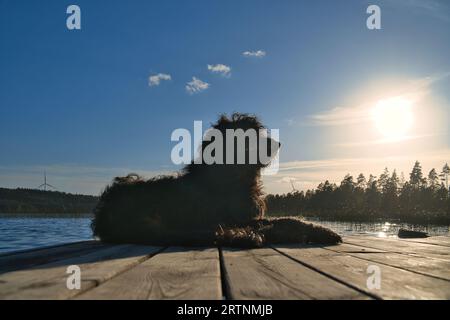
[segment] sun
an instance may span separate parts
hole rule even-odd
[[[391,98],[383,99],[378,101],[372,111],[372,118],[378,131],[383,135],[386,140],[393,141],[401,140],[406,137],[413,124],[412,102],[406,98],[400,97],[393,97]]]

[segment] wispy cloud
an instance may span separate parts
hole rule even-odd
[[[261,58],[265,56],[266,56],[266,52],[263,50],[259,50],[255,51],[245,51],[241,54],[245,57],[252,57]]]
[[[149,76],[148,81],[148,85],[151,87],[160,85],[161,81],[167,81],[171,80],[171,75],[162,73],[160,73],[153,75]]]
[[[199,79],[193,76],[192,81],[191,81],[186,84],[185,88],[188,93],[191,94],[199,93],[209,88],[210,84]]]
[[[332,126],[342,126],[354,124],[360,124],[371,120],[371,107],[376,103],[377,99],[372,100],[374,101],[366,101],[356,106],[334,107],[328,110],[314,114],[309,116],[309,125]],[[401,96],[413,100],[417,100],[429,92],[432,84],[449,77],[450,73],[446,72],[441,74],[425,77],[408,81],[394,92],[389,92],[393,96]]]
[[[296,121],[294,119],[290,118],[289,119],[285,119],[286,124],[290,127],[294,125],[295,123],[296,125]]]
[[[213,73],[218,73],[225,77],[229,77],[231,74],[231,67],[227,66],[228,65],[221,64],[209,65],[208,63],[207,68]]]
[[[403,10],[408,9],[414,10],[418,14],[425,14],[450,23],[450,16],[448,13],[450,9],[449,1],[439,0],[402,0],[388,1],[386,0],[380,3],[383,6],[399,7]]]
[[[370,113],[368,109],[361,106],[354,107],[336,107],[330,110],[315,114],[309,117],[311,121],[310,124],[317,125],[329,126],[346,125],[360,123],[366,121],[370,119]]]
[[[438,132],[436,133],[423,134],[413,135],[407,135],[403,137],[396,139],[382,139],[366,141],[358,142],[354,142],[338,143],[332,145],[335,147],[355,147],[368,146],[383,145],[390,144],[407,141],[416,140],[427,138],[430,138],[439,136],[443,136],[447,134],[447,132]]]

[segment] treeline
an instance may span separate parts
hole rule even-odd
[[[98,201],[98,197],[85,195],[79,195],[53,191],[46,191],[31,189],[24,189],[20,188],[16,189],[12,189],[0,188],[0,213],[8,213],[12,214],[17,213],[27,213],[31,214],[36,213],[60,214],[79,213],[91,213]]]
[[[315,190],[297,191],[281,195],[268,195],[266,198],[268,214],[273,216],[290,215],[312,216],[325,219],[353,221],[372,221],[380,219],[400,220],[404,222],[450,224],[450,207],[449,184],[450,167],[446,164],[439,173],[436,169],[432,169],[426,176],[423,174],[421,164],[416,161],[407,181],[402,173],[399,177],[395,169],[391,174],[387,167],[379,177],[371,175],[367,178],[361,173],[356,179],[350,175],[346,175],[339,185],[326,181],[320,184]]]

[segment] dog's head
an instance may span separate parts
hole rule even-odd
[[[260,169],[269,165],[271,160],[275,157],[281,144],[269,135],[267,130],[256,116],[247,114],[237,113],[233,113],[230,118],[225,115],[221,115],[218,121],[207,131],[203,140],[201,149],[203,157],[203,161],[207,164],[222,165],[228,166],[232,165],[245,166],[256,169]]]
[[[204,199],[205,204],[210,210],[211,214],[201,219],[210,219],[212,224],[219,222],[233,225],[246,222],[256,217],[262,217],[265,206],[262,197],[262,183],[260,179],[260,170],[267,167],[277,154],[281,144],[266,133],[267,131],[258,118],[248,114],[234,113],[229,117],[222,115],[205,134],[201,146],[202,162],[197,158],[183,170],[193,179],[203,179],[203,184],[207,189],[207,195]]]

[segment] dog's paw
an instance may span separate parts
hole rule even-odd
[[[220,225],[216,233],[216,244],[220,246],[236,247],[245,248],[250,248],[261,247],[265,244],[264,235],[260,233],[250,226],[246,227],[238,228],[240,227],[230,228],[222,228]]]

